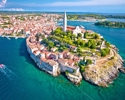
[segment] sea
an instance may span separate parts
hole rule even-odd
[[[66,75],[60,75],[56,77],[53,77],[45,72],[39,70],[34,62],[30,57],[26,49],[26,39],[19,39],[11,38],[9,39],[5,37],[0,37],[0,63],[4,64],[6,68],[0,69],[0,100],[125,100],[125,74],[120,73],[118,77],[114,80],[112,84],[109,85],[109,87],[99,87],[91,84],[83,79],[81,85],[77,86],[70,82],[65,76]],[[81,25],[85,27],[85,29],[93,30],[94,31],[101,34],[104,38],[112,44],[116,45],[116,46],[119,50],[118,52],[122,57],[125,61],[125,28],[112,28],[100,26],[95,26],[94,23],[91,23],[79,21],[68,21],[68,25],[77,26]],[[59,24],[62,25],[61,21]]]

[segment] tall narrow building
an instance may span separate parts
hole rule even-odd
[[[67,28],[67,19],[66,12],[64,12],[63,25],[63,31],[66,32]]]

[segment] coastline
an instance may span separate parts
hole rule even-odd
[[[125,70],[123,66],[123,60],[119,54],[118,55],[117,49],[113,44],[110,50],[110,54],[107,56],[97,60],[96,63],[97,64],[88,65],[88,66],[85,70],[85,72],[80,72],[78,68],[78,71],[75,71],[75,73],[68,73],[67,70],[61,70],[60,63],[58,63],[58,60],[55,60],[54,61],[55,64],[53,65],[52,66],[50,62],[53,60],[48,60],[44,58],[45,59],[41,58],[47,56],[47,55],[52,52],[48,52],[46,48],[47,54],[46,56],[46,52],[43,49],[43,45],[41,46],[42,50],[40,48],[39,50],[38,43],[40,42],[31,42],[33,37],[32,38],[33,34],[26,39],[27,50],[30,55],[30,56],[34,61],[38,67],[39,68],[52,75],[53,76],[58,76],[61,72],[65,72],[68,79],[72,82],[76,84],[80,84],[82,80],[83,79],[87,80],[87,81],[92,83],[98,86],[107,87],[108,85],[108,84],[112,83],[114,79],[118,76],[119,70]],[[33,45],[35,45],[35,49],[34,47]],[[100,66],[100,62],[102,63]],[[56,66],[56,68],[53,67]],[[77,79],[78,81],[78,82],[76,81]],[[104,61],[103,63],[101,62]],[[58,59],[58,57],[56,58]],[[81,75],[82,73],[82,77]]]
[[[1,35],[0,37],[13,38],[17,39],[20,38],[26,38],[26,36],[11,36]]]
[[[113,51],[115,55],[113,60],[109,60],[103,63],[103,66],[94,65],[90,67],[81,74],[84,76],[85,80],[86,80],[91,83],[96,85],[104,87],[108,87],[108,85],[113,83],[113,82],[118,76],[120,72],[123,73],[125,73],[125,69],[123,65],[124,60],[122,58],[115,49],[114,51],[113,49]]]
[[[115,29],[120,28],[124,29],[125,27],[123,28],[124,27],[119,27],[107,26],[101,25],[97,25],[95,26],[100,26],[110,28],[117,28]]]
[[[42,70],[46,72],[55,77],[60,75],[61,73],[65,73],[66,77],[73,83],[77,85],[78,85],[80,84],[82,80],[82,76],[79,70],[79,68],[78,68],[75,70],[71,68],[68,68],[68,66],[66,66],[63,64],[59,63],[59,61],[57,60],[46,60],[44,59],[46,58],[42,59],[42,56],[45,55],[43,51],[41,52],[41,56],[40,54],[38,55],[39,54],[34,54],[34,49],[31,49],[33,48],[29,46],[33,45],[28,41],[30,41],[30,37],[29,36],[26,40],[26,44],[27,50],[30,56],[36,64],[40,70]],[[62,60],[64,59],[59,59]]]
[[[90,99],[83,93],[85,92],[86,93],[95,100],[103,100],[101,99],[108,100],[115,99],[119,100],[119,98],[123,100],[124,100],[124,95],[125,85],[124,87],[125,81],[125,74],[121,74],[120,72],[119,76],[114,80],[114,82],[107,87],[105,88],[99,87],[90,83],[87,81],[83,79],[82,84],[79,85],[81,86],[77,86],[70,82],[65,76],[61,75],[60,75],[57,77],[53,77],[47,73],[38,69],[36,65],[32,59],[30,57],[25,47],[25,43],[24,39],[12,39],[12,41],[5,38],[5,39],[0,38],[1,42],[1,46],[0,47],[2,52],[1,53],[1,63],[3,63],[9,66],[9,69],[11,69],[11,71],[15,72],[18,77],[17,81],[16,79],[15,79],[11,81],[12,84],[10,84],[10,82],[6,77],[2,75],[1,76],[1,83],[5,85],[5,88],[2,88],[2,85],[1,88],[1,93],[4,93],[5,90],[8,91],[13,92],[9,97],[15,99],[16,100],[18,95],[24,95],[24,92],[23,92],[17,91],[18,90],[16,89],[21,89],[21,91],[23,86],[25,89],[24,91],[29,94],[26,95],[27,99],[32,99],[34,96],[34,100],[36,99],[35,95],[36,96],[39,98],[43,98],[43,95],[48,95],[49,90],[47,89],[50,88],[51,88],[52,93],[50,98],[50,96],[48,96],[49,99],[53,99],[52,98],[52,96],[56,93],[52,91],[54,91],[58,94],[56,98],[60,100],[60,98],[64,93],[66,94],[64,98],[69,100],[72,99],[78,99],[75,97],[79,97],[79,100],[83,100],[84,95],[86,98],[84,99]],[[119,51],[120,53],[125,51],[125,48],[123,47],[120,48],[118,45]],[[108,41],[110,41],[114,44],[116,44],[118,40],[119,43],[120,41],[120,37],[119,39],[115,41],[111,41],[109,38]],[[6,46],[8,46],[11,53],[11,54],[8,55],[8,50],[5,49],[7,48]],[[19,52],[21,51],[25,51],[22,54],[22,56],[19,56]],[[8,97],[4,97],[4,95],[1,95],[0,99],[4,98],[8,98]],[[108,33],[106,32],[110,38],[113,38],[109,35],[112,33]],[[15,81],[17,85],[16,88],[12,88],[15,87]],[[17,94],[15,98],[15,92],[15,90]],[[30,84],[30,85],[27,89],[26,87]],[[47,92],[40,92],[41,90]],[[120,34],[123,36],[125,35],[125,34]],[[22,46],[20,49],[20,45],[22,44]],[[24,99],[22,96],[20,99]],[[55,100],[55,98],[54,97],[53,100]],[[125,55],[121,56],[124,57]],[[25,61],[28,60],[29,62]],[[103,35],[104,37],[106,36],[104,35]],[[121,42],[124,43],[124,42],[125,41]],[[2,45],[7,45],[5,46],[4,46]],[[22,42],[23,40],[23,45]],[[10,58],[12,57],[13,59]],[[33,90],[31,91],[28,90]],[[118,95],[115,94],[120,94]],[[20,78],[20,82],[19,80]],[[31,95],[32,93],[32,97]]]
[[[91,76],[85,78],[82,76],[83,77],[82,82],[80,85],[76,85],[71,82],[70,81],[65,74],[66,73],[60,74],[61,75],[55,77],[39,68],[37,64],[30,56],[30,55],[27,50],[26,43],[27,36],[26,38],[19,38],[15,39],[15,37],[8,37],[10,38],[0,36],[0,47],[1,51],[0,56],[0,62],[5,65],[6,65],[6,67],[9,71],[5,69],[1,69],[0,72],[0,82],[1,86],[0,89],[1,97],[0,95],[0,100],[18,100],[16,99],[23,100],[40,100],[38,99],[47,100],[99,100],[123,100],[125,99],[124,94],[125,96],[125,74],[120,72],[123,72],[119,69],[117,73],[119,74],[115,74],[115,70],[117,70],[116,68],[112,67],[112,71],[107,70],[109,71],[107,72],[113,73],[109,76],[114,76],[110,82],[106,87],[97,86],[95,83],[91,83],[89,79],[94,79],[90,77]],[[125,61],[125,50],[124,44],[125,40],[125,29],[96,26],[92,23],[83,22],[77,21],[70,21],[69,20],[68,25],[73,26],[81,25],[88,29],[98,33],[104,37],[104,39],[113,44],[119,49],[117,52],[123,59]],[[103,76],[102,79],[108,75],[104,74],[99,77]],[[97,76],[98,75],[93,72],[93,76]],[[29,31],[31,29],[30,28],[34,29],[33,27],[28,28]],[[19,29],[21,27],[20,23],[19,25]],[[2,70],[6,72],[7,73],[3,73]],[[39,22],[35,24],[37,25],[40,22],[38,21]],[[106,67],[107,69],[111,67]],[[96,66],[93,66],[92,69]],[[86,73],[84,74],[88,76]],[[124,64],[125,67],[125,62],[123,64]],[[12,73],[8,72],[11,71]],[[21,12],[16,12],[19,13]],[[97,78],[100,79],[102,78]]]
[[[77,19],[79,20],[66,20],[69,21],[75,21],[88,22],[92,22],[105,21],[109,19],[101,19],[89,20],[81,20]]]
[[[74,60],[72,59],[71,60],[73,60],[73,62],[68,62],[69,60],[68,60],[69,58],[64,57],[64,55],[62,53],[61,56],[63,56],[63,57],[60,57],[60,58],[63,58],[61,60],[64,60],[64,63],[66,63],[67,64],[68,63],[68,65],[72,65],[72,66],[68,66],[68,67],[70,67],[69,69],[68,68],[66,69],[67,66],[64,66],[61,68],[60,66],[62,66],[63,64],[60,63],[61,61],[58,60],[58,57],[56,56],[59,55],[60,56],[58,53],[57,55],[54,55],[55,57],[54,59],[48,56],[50,52],[51,54],[54,54],[54,52],[53,51],[51,52],[51,50],[45,47],[46,44],[44,44],[42,45],[44,49],[45,48],[45,50],[38,47],[38,45],[41,46],[41,41],[39,41],[39,37],[41,33],[39,34],[37,32],[33,31],[30,33],[30,36],[26,39],[27,50],[31,58],[34,60],[38,67],[46,72],[47,72],[53,76],[58,76],[61,72],[65,72],[68,79],[74,83],[77,84],[81,82],[82,79],[81,75],[82,73],[80,72],[78,67],[81,67],[79,65],[74,66],[75,64],[73,64]],[[101,77],[103,80],[101,80],[102,83],[98,82],[98,80],[93,80],[91,79],[91,76],[85,74],[83,74],[84,79],[85,78],[87,81],[91,81],[93,83],[99,86],[107,86],[105,84],[110,82],[110,80],[113,80],[115,76],[117,76],[116,74],[118,74],[118,66],[121,66],[120,68],[122,68],[121,64],[122,65],[121,61],[119,62],[119,57],[118,57],[116,62],[118,61],[118,62],[120,63],[118,66],[116,66],[117,64],[113,66],[108,66],[108,67],[112,67],[111,69],[108,70],[106,70],[107,73],[109,71],[111,70],[111,72],[107,74],[109,74],[107,77],[108,77],[108,80],[107,79],[104,79],[104,76],[102,74]],[[53,29],[56,29],[56,27],[51,26],[51,28],[49,28],[50,29],[50,31],[47,30],[46,33],[44,29],[44,32],[42,33],[42,35],[45,35],[47,37],[52,34],[51,33]],[[88,71],[92,71],[92,74],[93,74],[93,72],[95,73],[95,71],[98,71],[96,74],[98,74],[98,72],[99,72],[100,75],[100,72],[99,72],[101,69],[99,70],[99,67],[104,67],[104,66],[98,66],[97,69],[93,70],[94,68],[91,69],[88,68]],[[2,37],[7,37],[9,39],[9,38],[14,38],[17,39],[17,38],[26,38],[24,36],[4,36],[4,35]],[[79,27],[76,27],[76,30],[75,27],[74,28],[77,33],[74,34],[78,35],[78,33],[81,33],[82,35],[84,35],[84,33],[82,34],[82,31],[78,31]],[[94,58],[94,55],[93,58],[88,59],[92,61],[92,64],[95,64],[95,66],[97,66],[96,61]],[[87,21],[87,22],[93,22],[94,20],[90,20],[90,21],[87,20],[70,20],[70,21]],[[83,58],[81,59],[80,56],[76,56],[80,58],[78,62],[75,62],[75,63],[79,63],[80,62],[80,60],[83,60]],[[77,69],[74,70],[73,68],[71,68],[71,67],[76,67],[77,66]],[[110,75],[110,73],[112,74],[112,68],[113,68],[113,71],[114,71],[113,75]],[[95,33],[92,31],[90,30],[90,34],[92,34]],[[112,58],[110,57],[110,58],[106,58],[107,61],[109,61],[110,58]],[[71,71],[71,73],[67,73],[67,69],[68,69],[69,72]],[[68,54],[69,52],[67,52],[66,56],[68,56]],[[71,49],[70,46],[73,46],[71,45],[69,46],[69,49]],[[117,68],[115,69],[114,66],[116,66]],[[64,31],[66,32],[66,27]],[[88,65],[89,67],[91,67],[91,65]],[[83,39],[84,37],[82,36],[82,38],[81,39]],[[96,39],[92,37],[92,39]],[[101,47],[99,51],[101,51]],[[102,39],[100,38],[101,36],[100,36],[99,39]],[[31,40],[30,40],[30,37],[31,37]],[[90,53],[93,53],[93,52],[90,52]],[[86,63],[85,61],[82,61]],[[63,67],[66,67],[63,69]],[[94,34],[93,36],[96,35]],[[110,78],[113,77],[112,79]],[[82,29],[84,29],[83,27]],[[98,36],[99,34],[97,34]],[[55,40],[56,42],[57,40]],[[90,46],[88,48],[90,48]],[[83,55],[82,57],[84,57]],[[88,56],[88,58],[90,57]],[[75,74],[74,72],[76,72]],[[67,20],[64,20],[67,21]],[[55,25],[55,22],[54,25]],[[47,25],[46,28],[47,28]],[[76,45],[75,46],[77,47]],[[53,55],[52,55],[53,58]],[[104,81],[104,84],[103,81]],[[67,24],[67,22],[66,23]],[[49,24],[48,25],[49,26]],[[87,76],[87,78],[86,77]]]

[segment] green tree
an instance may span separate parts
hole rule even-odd
[[[80,47],[78,47],[77,50],[78,53],[82,53],[82,51]]]
[[[85,41],[81,40],[79,44],[82,48],[83,47],[85,46]]]
[[[85,66],[81,65],[80,69],[82,73],[85,71]]]
[[[84,38],[87,38],[88,34],[87,30],[84,34]]]
[[[103,48],[101,51],[101,56],[104,57],[108,54],[106,52]]]
[[[97,46],[101,45],[101,44],[100,40],[98,43],[97,41]]]
[[[97,39],[99,39],[100,38],[98,34],[95,34],[94,38]]]
[[[54,43],[51,41],[49,41],[48,44],[49,49],[53,48],[54,47]]]
[[[96,44],[92,44],[91,47],[91,49],[96,49]]]
[[[87,47],[90,48],[95,49],[97,44],[95,40],[89,40],[86,44]]]
[[[106,54],[109,54],[110,53],[110,49],[108,48],[103,49],[105,50]]]
[[[77,38],[82,38],[82,34],[80,33],[78,33]]]
[[[62,34],[62,29],[61,28],[57,28],[53,33],[53,35],[60,36],[61,32]]]
[[[107,47],[110,47],[110,43],[106,41],[105,44]]]
[[[77,35],[73,34],[71,36],[72,40],[75,40],[76,36]]]
[[[88,48],[91,47],[92,44],[90,40],[86,43],[86,45]]]
[[[88,65],[92,64],[92,60],[91,59],[87,59],[86,62],[87,66]]]
[[[72,34],[71,31],[67,31],[67,36],[70,37],[71,37]]]

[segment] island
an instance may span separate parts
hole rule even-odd
[[[95,25],[108,27],[119,28],[125,28],[125,22],[120,22],[108,21],[99,21],[101,22],[96,22]]]
[[[26,38],[26,42],[27,50],[30,55],[30,57],[34,60],[38,67],[40,69],[48,73],[53,76],[57,76],[63,73],[69,80],[75,84],[80,84],[82,81],[84,79],[91,83],[96,85],[105,87],[106,86],[114,80],[118,75],[119,71],[120,71],[124,72],[125,70],[123,66],[123,60],[119,54],[117,52],[118,49],[113,45],[106,41],[99,33],[95,33],[95,32],[91,30],[87,30],[80,26],[75,27],[73,26],[67,26],[67,17],[65,12],[64,16],[63,21],[63,26],[58,26],[54,24],[50,26],[50,19],[49,21],[46,17],[43,21],[43,23],[46,23],[46,26],[41,27],[42,31],[41,33],[34,30],[30,31],[30,35]]]

